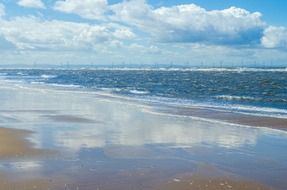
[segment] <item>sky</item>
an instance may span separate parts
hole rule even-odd
[[[97,65],[118,64],[177,64],[193,66],[287,66],[287,1],[282,0],[157,0],[0,0],[0,65],[40,65],[53,64],[57,65],[68,64],[93,64]]]

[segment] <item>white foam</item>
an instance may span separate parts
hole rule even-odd
[[[88,70],[98,70],[117,71],[180,71],[184,72],[191,71],[210,72],[255,72],[287,72],[287,68],[249,68],[245,67],[233,68],[205,68],[191,67],[187,68],[173,67],[174,68],[161,67],[157,68],[153,67],[134,68],[126,67],[123,68],[121,67],[116,68],[118,67],[113,68],[109,67],[99,67],[95,68],[91,68]],[[78,70],[80,69],[76,69],[74,70]],[[72,70],[74,69],[69,69]]]
[[[107,92],[119,92],[123,89],[117,88],[98,88],[99,90]]]
[[[45,82],[45,85],[57,87],[70,88],[80,88],[81,86],[80,85],[66,84],[57,84],[53,83],[47,84]]]
[[[130,90],[129,92],[133,94],[143,95],[148,94],[149,94],[149,91],[135,90]]]
[[[225,95],[218,95],[220,96],[216,96],[214,97],[218,99],[229,100],[247,100],[254,101],[258,101],[261,99],[259,98],[248,96],[241,96]]]
[[[119,71],[169,71],[184,71],[182,72],[188,71],[192,71],[213,72],[287,72],[287,67],[269,68],[261,68],[241,67],[212,67],[175,67],[151,67],[146,66],[144,67],[96,67],[88,68],[90,67],[72,68],[45,68],[45,70],[109,70],[114,71],[112,70]],[[32,70],[35,68],[19,68],[17,69],[26,70]],[[24,73],[18,72],[17,75],[21,75]]]
[[[56,75],[46,75],[44,74],[40,76],[41,78],[45,79],[56,78],[58,76]]]

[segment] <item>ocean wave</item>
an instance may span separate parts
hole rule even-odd
[[[282,116],[287,117],[287,109],[274,108],[268,107],[260,107],[254,106],[240,105],[236,104],[238,105],[226,106],[224,107],[226,107],[233,110],[240,112],[245,111],[245,113],[257,113],[265,114],[265,116],[271,115]]]
[[[129,91],[131,94],[144,95],[149,94],[149,91],[139,90],[131,90]]]
[[[108,92],[119,92],[123,90],[120,88],[96,88],[96,90],[98,90]]]
[[[43,82],[37,81],[34,81],[30,82],[30,84],[46,84]]]
[[[159,67],[154,66],[130,67],[102,67],[98,66],[100,67],[91,67],[71,68],[54,68],[56,67],[50,68],[46,68],[44,69],[48,71],[50,70],[55,71],[60,70],[58,71],[71,70],[101,70],[122,71],[184,71],[182,72],[189,71],[193,71],[212,72],[287,72],[287,67],[280,67],[276,68],[268,67],[265,68],[261,67],[256,68],[252,67],[179,67],[181,66],[175,67],[177,66],[171,67],[163,67],[165,66]],[[34,68],[22,68],[20,69],[24,71],[29,70],[34,70]],[[17,75],[23,75],[23,73],[18,71]]]
[[[282,118],[287,118],[287,109],[276,108],[268,107],[251,106],[247,105],[233,104],[232,105],[226,104],[220,104],[216,103],[212,104],[199,103],[195,103],[190,106],[194,106],[201,107],[211,109],[226,111],[229,111],[237,113],[252,115],[269,117]]]
[[[127,97],[123,95],[121,95],[125,98],[130,98],[133,100],[137,100],[141,102],[144,102],[154,104],[160,104],[170,106],[188,107],[197,108],[201,108],[212,109],[218,111],[229,111],[237,113],[261,116],[280,118],[287,118],[287,109],[274,108],[270,107],[264,107],[254,106],[235,104],[222,104],[215,102],[203,103],[205,102],[200,102],[188,99],[172,98],[155,96],[151,96],[147,95],[145,96]]]
[[[91,68],[88,70],[97,70],[116,71],[179,71],[186,72],[190,71],[209,72],[254,72],[287,72],[287,68],[249,68],[245,67],[231,68],[196,68],[198,67],[192,68],[194,67],[188,68],[184,68],[176,67],[172,68],[160,67],[156,68],[154,67],[140,68],[134,67],[136,68],[123,67],[125,68],[119,67],[112,68],[108,67],[100,67],[96,68]]]
[[[16,74],[20,76],[24,76],[25,74],[22,72],[17,72]]]
[[[249,101],[258,101],[262,100],[259,98],[248,96],[242,96],[226,95],[219,95],[214,97],[217,99],[228,100],[234,100]]]
[[[55,87],[72,88],[81,88],[83,87],[79,85],[67,84],[63,84],[49,83],[48,84],[46,83],[43,84]]]
[[[150,93],[149,91],[145,90],[134,89],[126,88],[94,88],[97,90],[113,93],[126,94],[143,95],[146,95]]]
[[[56,75],[48,75],[44,74],[40,76],[41,78],[46,79],[56,78],[58,76]]]

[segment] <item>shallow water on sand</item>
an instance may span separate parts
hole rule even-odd
[[[6,82],[1,82],[0,93],[1,104],[0,115],[0,127],[28,130],[33,131],[28,138],[34,148],[52,151],[51,155],[33,155],[22,157],[18,155],[0,159],[0,190],[4,183],[11,185],[20,185],[25,184],[27,188],[32,186],[41,189],[69,189],[153,189],[169,181],[178,182],[180,178],[198,174],[210,177],[227,177],[238,180],[251,181],[282,190],[287,188],[286,178],[287,174],[287,133],[273,129],[246,127],[198,120],[190,118],[156,113],[156,109],[150,106],[97,95],[91,92],[74,91],[65,89]]]

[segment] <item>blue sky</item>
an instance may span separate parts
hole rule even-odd
[[[193,66],[202,65],[211,66],[222,65],[226,66],[239,65],[247,66],[258,65],[287,66],[287,10],[287,1],[283,0],[270,1],[252,0],[136,0],[25,0],[0,0],[0,65],[6,65],[21,64],[25,65],[34,64],[63,64],[68,62],[72,64],[120,64],[124,63],[137,64],[188,64]]]

